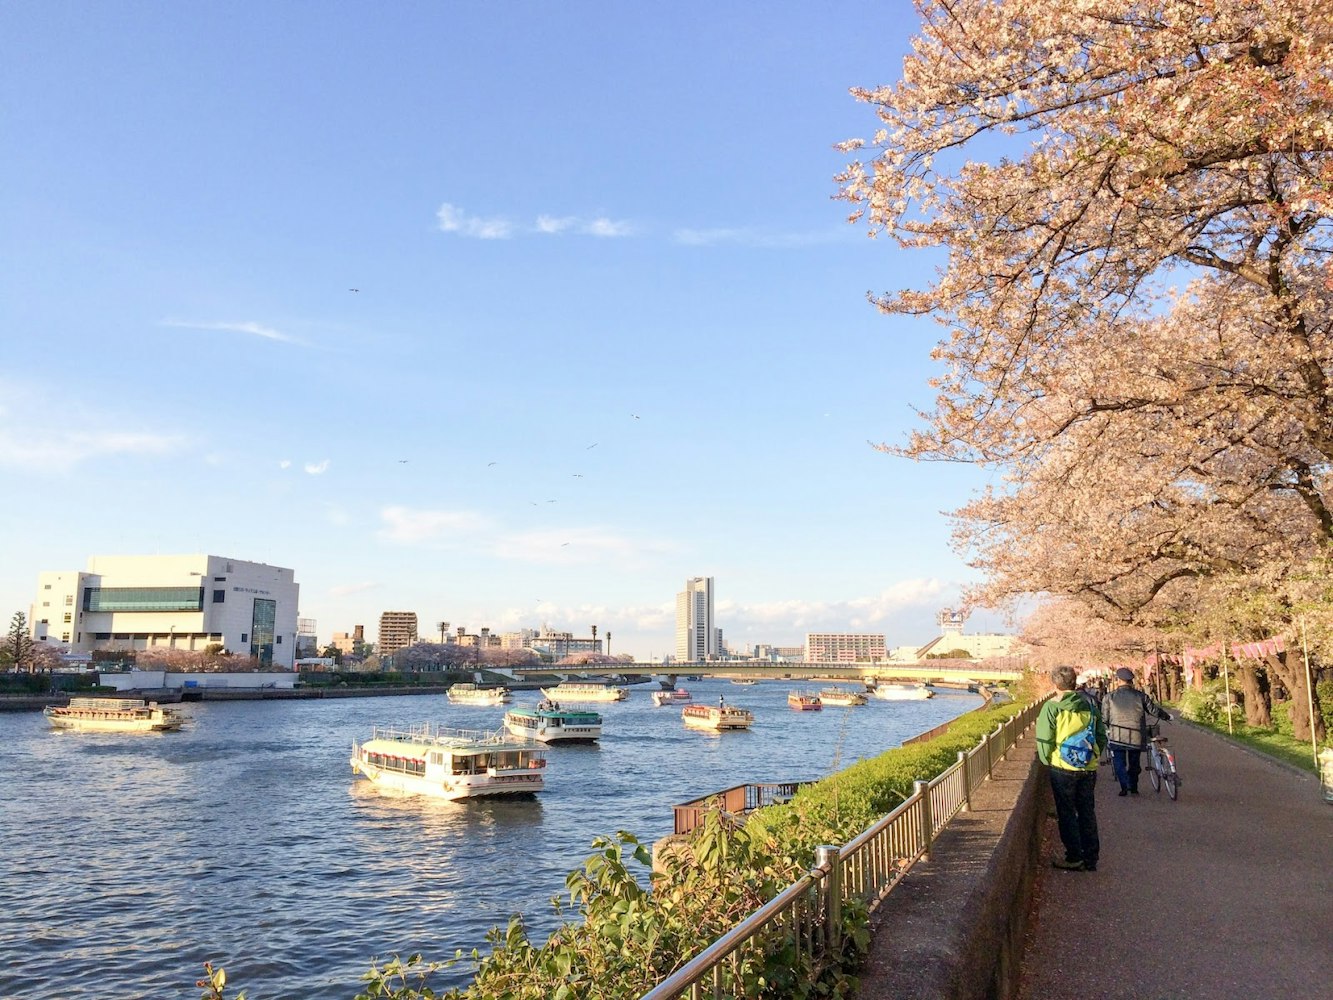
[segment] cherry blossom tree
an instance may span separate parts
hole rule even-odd
[[[884,311],[933,315],[948,331],[933,353],[941,365],[936,406],[906,444],[884,448],[913,458],[994,464],[1007,478],[957,511],[957,541],[987,577],[970,599],[990,604],[1038,592],[1076,596],[1114,620],[1129,621],[1154,602],[1178,603],[1187,580],[1219,573],[1276,579],[1327,550],[1333,540],[1333,396],[1328,389],[1333,367],[1333,6],[1319,0],[918,0],[923,26],[897,84],[854,92],[877,111],[881,129],[844,147],[874,151],[839,177],[854,216],[908,248],[948,250],[935,282],[875,298]]]

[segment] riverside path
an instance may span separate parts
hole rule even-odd
[[[1268,760],[1197,727],[1177,722],[1161,727],[1176,749],[1183,781],[1178,802],[1154,791],[1145,772],[1139,796],[1120,797],[1112,769],[1105,765],[1099,773],[1096,804],[1101,844],[1100,863],[1096,872],[1064,872],[1048,867],[1059,846],[1049,819],[1034,916],[1022,968],[1018,1000],[1171,1000],[1229,998],[1288,1000],[1333,996],[1333,805],[1323,802],[1316,777]]]

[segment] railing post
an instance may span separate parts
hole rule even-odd
[[[840,847],[832,845],[820,845],[816,852],[816,866],[821,868],[827,864],[829,869],[825,882],[825,937],[826,947],[831,954],[840,951],[841,932],[842,874],[840,856]]]
[[[970,753],[965,750],[959,750],[957,756],[963,783],[963,796],[962,811],[971,812],[971,789],[968,758]]]
[[[921,826],[923,843],[922,860],[929,860],[931,848],[933,841],[933,820],[931,812],[930,795],[930,781],[918,780],[914,782],[914,793],[919,797],[920,805]]]

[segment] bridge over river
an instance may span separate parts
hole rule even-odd
[[[866,682],[889,681],[937,682],[947,684],[964,684],[997,683],[1019,679],[1023,673],[1018,662],[1000,664],[980,663],[957,659],[940,659],[909,663],[870,662],[841,664],[813,662],[761,663],[715,661],[670,663],[630,662],[511,668],[514,675],[521,678],[527,677],[577,674],[583,676],[659,675],[672,680],[681,676],[697,676],[741,680],[763,680],[768,679],[856,681]]]

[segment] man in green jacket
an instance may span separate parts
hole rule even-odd
[[[1095,787],[1099,757],[1106,746],[1107,734],[1100,712],[1092,699],[1075,690],[1077,674],[1071,666],[1060,666],[1051,671],[1057,694],[1044,704],[1037,720],[1036,735],[1038,759],[1049,768],[1049,775],[1065,857],[1051,862],[1055,868],[1079,871],[1096,871],[1099,855],[1099,843],[1095,811]]]

